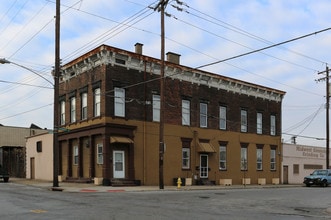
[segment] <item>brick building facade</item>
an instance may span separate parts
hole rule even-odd
[[[64,65],[60,82],[59,115],[61,124],[59,129],[60,167],[59,173],[62,179],[89,180],[102,181],[104,185],[114,179],[123,179],[134,180],[145,185],[157,185],[159,180],[159,130],[160,108],[160,60],[142,55],[142,45],[137,43],[135,53],[103,45]],[[266,183],[272,183],[273,179],[280,179],[281,127],[281,104],[285,92],[180,65],[178,54],[168,53],[165,65],[165,89],[164,134],[165,145],[164,162],[164,183],[171,186],[174,178],[180,177],[194,179],[193,183],[214,182],[219,185],[224,179],[231,180],[233,184],[241,184],[244,179],[252,183],[258,183],[259,179],[264,179]]]

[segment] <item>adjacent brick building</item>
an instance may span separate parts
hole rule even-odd
[[[157,185],[159,181],[159,131],[160,109],[160,60],[142,54],[142,44],[136,44],[135,53],[103,45],[62,66],[62,75],[60,80],[59,115],[61,124],[59,129],[60,167],[59,173],[62,179],[93,180],[107,184],[114,179],[129,179],[145,185]],[[261,181],[268,184],[280,178],[281,132],[281,104],[285,92],[180,65],[180,55],[168,52],[165,64],[165,95],[164,128],[165,151],[164,156],[164,185],[172,185],[174,178],[182,177],[197,183],[221,183],[225,180],[236,184],[249,183],[256,184]]]

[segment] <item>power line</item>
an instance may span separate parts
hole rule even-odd
[[[211,23],[222,27],[235,32],[251,38],[270,45],[276,44],[275,43],[258,36],[248,32],[242,29],[223,21],[212,16],[206,13],[200,11],[191,7],[185,3],[181,3],[181,5],[184,5],[190,9],[191,9],[205,16],[223,24],[226,24],[224,25],[223,25],[197,15],[187,10],[184,11],[187,12],[187,13],[197,17],[203,20],[207,21]],[[279,47],[281,48],[288,51],[300,56],[310,59],[317,62],[324,63],[326,63],[322,61],[317,59],[301,53],[289,49],[284,47]],[[178,7],[172,6],[178,9],[176,10],[181,10],[183,9]],[[176,1],[179,2],[178,0]]]
[[[291,42],[308,37],[313,35],[317,35],[318,34],[326,31],[331,30],[331,28],[327,28],[319,31],[308,34],[295,38],[288,40],[262,48],[245,53],[228,58],[214,62],[207,64],[196,67],[196,69],[198,69],[209,66],[217,64],[223,62],[238,58],[244,56],[258,52],[275,47]]]

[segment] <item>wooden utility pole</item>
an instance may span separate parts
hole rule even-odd
[[[56,0],[56,10],[55,31],[55,57],[54,78],[54,104],[53,102],[54,107],[53,124],[54,125],[53,130],[53,187],[59,187],[58,179],[59,171],[59,152],[58,133],[59,117],[58,113],[59,89],[60,64],[60,0]]]
[[[164,87],[165,79],[164,75],[165,59],[165,37],[164,16],[164,11],[167,4],[169,0],[161,0],[158,4],[154,9],[160,11],[161,17],[161,57],[160,78],[160,115],[159,136],[159,189],[164,189],[164,149],[165,151],[164,145],[165,147],[164,138],[164,110],[165,104]]]
[[[329,98],[330,94],[329,83],[329,69],[327,65],[326,67],[326,169],[329,169],[330,165],[329,167]]]
[[[329,101],[330,96],[330,92],[329,75],[329,70],[328,66],[326,66],[326,70],[318,73],[318,74],[322,74],[325,73],[327,77],[316,80],[318,81],[325,80],[326,82],[326,169],[329,169],[330,166],[329,161],[329,125],[329,117],[330,99]]]

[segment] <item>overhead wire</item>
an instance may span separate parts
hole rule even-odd
[[[184,11],[203,20],[209,21],[210,22],[216,25],[223,27],[227,29],[243,35],[259,41],[265,43],[269,45],[273,45],[277,43],[275,43],[251,33],[226,22],[225,22],[206,13],[200,11],[192,7],[185,3],[184,3],[180,5],[184,5],[190,9],[191,9],[203,15],[216,21],[218,21],[216,22],[212,21],[210,20],[197,15],[187,10]],[[306,58],[317,62],[325,64],[326,62],[315,58],[305,54],[292,50],[282,46],[279,46],[279,48],[283,49],[295,54]],[[223,25],[219,24],[222,23]],[[179,2],[178,0],[176,1]]]
[[[124,31],[129,28],[133,28],[133,25],[148,17],[149,16],[155,12],[153,11],[141,18],[144,14],[146,14],[149,10],[150,5],[144,8],[133,15],[127,18],[123,21],[122,22],[118,22],[108,18],[85,11],[81,10],[77,10],[80,12],[103,19],[113,22],[117,23],[118,24],[114,27],[108,30],[92,40],[87,43],[83,46],[72,52],[66,56],[63,57],[64,62],[65,61],[75,56],[83,51],[85,51],[89,48],[94,47],[100,42],[102,41],[106,41]]]
[[[23,30],[27,28],[30,23],[41,13],[48,3],[47,0],[44,5],[34,14],[36,15],[33,15],[31,19],[25,24],[21,28],[17,33],[13,34],[13,38],[12,36],[9,40],[0,50],[1,51],[3,50],[10,45],[11,42],[16,39]]]

